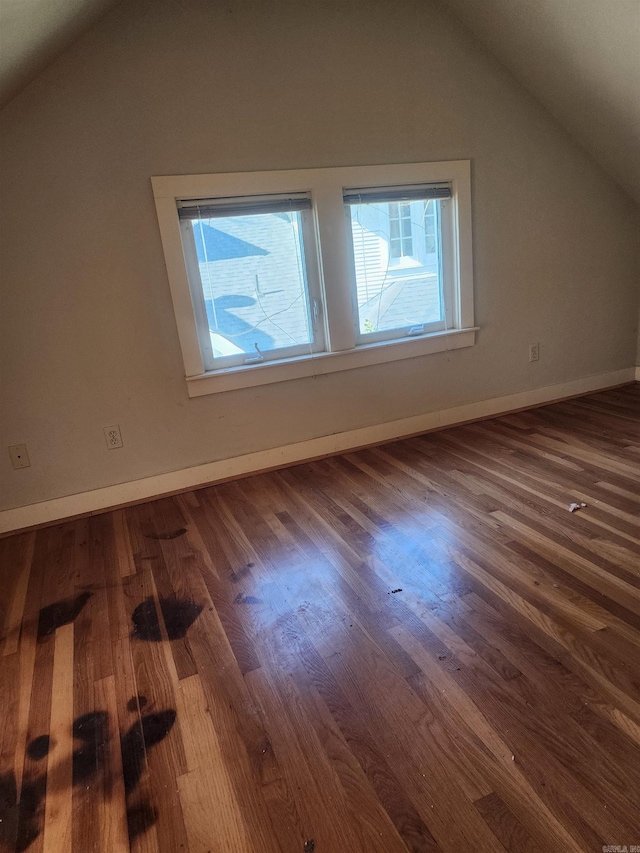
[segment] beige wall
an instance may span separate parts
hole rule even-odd
[[[0,233],[3,297],[0,342],[3,411],[0,440],[1,507],[16,506],[348,429],[632,366],[636,352],[637,296],[634,257],[636,208],[564,133],[438,6],[414,0],[286,1],[137,0],[119,6],[0,113],[1,177]],[[149,179],[150,175],[347,165],[471,158],[473,175],[476,307],[480,331],[476,348],[190,400],[187,394]],[[14,473],[4,447],[26,441],[33,467]],[[113,452],[106,449],[101,427],[119,422],[126,447]],[[541,362],[528,364],[528,343],[541,342]]]

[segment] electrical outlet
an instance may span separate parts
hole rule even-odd
[[[24,443],[19,445],[15,445],[8,448],[13,468],[16,469],[20,469],[30,467],[30,461],[26,445]]]
[[[122,438],[119,425],[112,425],[114,426],[105,427],[104,432],[108,448],[111,449],[121,448],[123,444]]]
[[[529,344],[529,362],[538,362],[540,355],[540,347],[539,343]]]

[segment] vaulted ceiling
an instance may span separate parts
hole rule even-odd
[[[32,80],[76,38],[92,25],[117,0],[0,0],[0,105],[3,105]]]
[[[555,117],[633,198],[640,203],[640,0],[440,0]],[[118,0],[0,0],[0,106],[13,97],[86,29],[95,23]]]
[[[640,0],[442,0],[445,4],[512,73],[635,199],[640,203]]]

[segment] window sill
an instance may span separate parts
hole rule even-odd
[[[256,365],[242,366],[211,371],[199,375],[187,377],[188,393],[191,398],[210,394],[347,370],[450,350],[474,346],[477,327],[428,334],[415,338],[378,342],[346,351],[308,355]]]
[[[407,269],[414,269],[423,265],[421,263],[418,259],[411,256],[406,256],[400,259],[394,259],[389,262],[389,272],[401,271]]]

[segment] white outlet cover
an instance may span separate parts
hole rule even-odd
[[[31,466],[29,455],[25,444],[21,444],[19,445],[15,445],[8,448],[13,468],[18,469],[26,468]]]
[[[122,438],[119,425],[113,425],[104,428],[105,440],[109,449],[121,448],[123,444]]]

